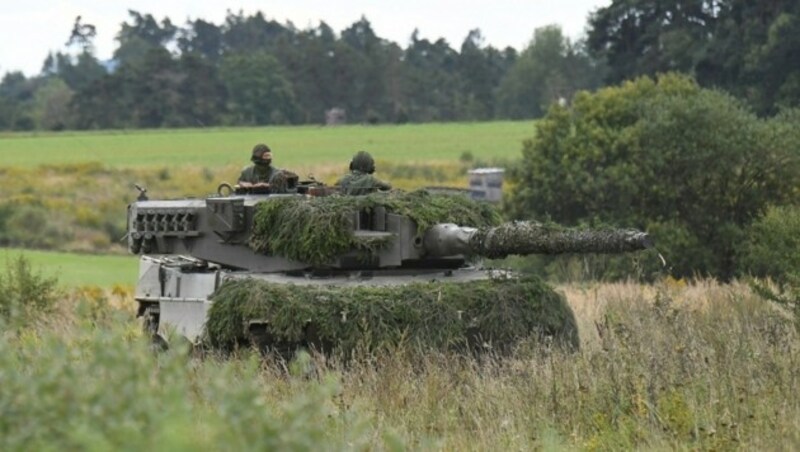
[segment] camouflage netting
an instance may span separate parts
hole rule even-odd
[[[533,222],[513,222],[494,227],[480,228],[470,239],[470,248],[473,253],[490,258],[502,258],[513,255],[578,253],[620,253],[641,250],[652,246],[648,235],[640,231],[628,229],[609,229],[593,230],[567,229],[551,225],[545,225]]]
[[[253,279],[228,281],[214,294],[206,325],[206,338],[213,347],[227,348],[247,340],[246,331],[251,322],[268,321],[262,344],[280,349],[306,345],[325,350],[335,350],[346,355],[359,346],[371,350],[402,344],[424,349],[484,349],[488,343],[494,351],[506,352],[520,341],[529,338],[551,338],[555,344],[573,349],[578,347],[578,334],[574,316],[564,298],[535,276],[522,279],[498,279],[457,283],[416,283],[394,286],[363,286],[355,287],[305,286],[271,283]]]
[[[383,206],[389,212],[407,216],[416,221],[420,234],[435,223],[453,223],[464,226],[479,227],[500,224],[500,214],[486,203],[477,202],[462,196],[434,195],[421,190],[408,193],[403,192],[377,193],[366,196],[333,196],[307,199],[294,197],[274,199],[257,204],[250,246],[259,252],[274,254],[315,265],[321,265],[342,254],[355,250],[369,253],[387,244],[388,240],[362,239],[354,237],[350,221],[358,210]]]

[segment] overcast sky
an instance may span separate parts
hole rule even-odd
[[[166,16],[176,25],[183,26],[187,19],[202,19],[221,25],[227,10],[249,14],[261,10],[267,18],[283,23],[290,20],[298,28],[314,27],[323,20],[338,33],[363,16],[369,20],[378,36],[394,41],[405,47],[413,30],[417,28],[422,38],[433,39],[444,38],[457,50],[470,29],[480,28],[487,44],[502,48],[509,46],[520,49],[528,43],[535,28],[550,24],[560,24],[568,37],[577,38],[584,32],[587,15],[596,8],[610,4],[611,0],[498,0],[475,2],[460,0],[261,0],[246,0],[232,1],[210,0],[0,0],[0,74],[19,69],[29,76],[38,74],[48,52],[63,50],[76,16],[81,15],[84,23],[97,26],[96,53],[99,59],[109,59],[116,46],[114,37],[123,22],[128,20],[128,9],[151,14],[159,20]]]

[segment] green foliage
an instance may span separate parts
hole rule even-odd
[[[118,325],[106,330],[83,329],[66,338],[49,333],[15,339],[0,335],[0,373],[3,377],[3,389],[0,394],[0,447],[4,450],[253,450],[311,450],[331,447],[342,450],[362,444],[367,440],[356,427],[360,422],[356,415],[340,416],[329,401],[339,389],[334,381],[310,384],[296,395],[277,403],[269,403],[265,387],[276,383],[262,378],[258,359],[222,361],[190,361],[185,349],[155,356],[144,341],[127,339],[125,329]],[[346,430],[345,421],[354,427]]]
[[[72,239],[72,234],[64,220],[65,216],[50,211],[45,207],[36,203],[9,202],[11,203],[0,203],[0,245],[36,248],[57,248]]]
[[[771,207],[765,215],[750,225],[746,231],[746,238],[739,252],[740,270],[743,274],[763,277],[768,276],[782,280],[792,274],[800,274],[800,207],[795,206]]]
[[[722,4],[729,4],[731,0],[724,0],[716,3],[705,1],[680,0],[658,5],[641,0],[625,1],[616,0],[607,6],[599,8],[590,15],[588,26],[588,44],[594,55],[606,59],[609,71],[608,82],[615,83],[642,75],[654,75],[660,72],[673,71],[690,72],[704,56],[715,25],[715,8],[723,10]]]
[[[794,1],[756,2],[745,0],[698,1],[680,0],[664,3],[655,3],[645,0],[614,0],[610,5],[596,9],[589,18],[588,43],[592,57],[606,60],[609,70],[606,82],[615,83],[638,76],[673,71],[695,74],[702,86],[722,88],[746,101],[760,114],[773,114],[780,108],[800,105],[800,61],[795,54],[800,42],[800,4]]]
[[[71,118],[70,102],[74,93],[67,85],[64,81],[59,78],[52,78],[40,88],[36,92],[34,100],[34,114],[36,118],[38,127],[45,130],[62,130],[73,126],[73,122]]]
[[[305,199],[292,197],[273,199],[257,204],[250,244],[257,252],[274,254],[314,265],[325,264],[335,257],[353,251],[370,253],[387,244],[390,239],[366,240],[353,235],[352,219],[361,211],[383,206],[388,212],[410,217],[417,225],[419,235],[436,223],[453,223],[465,226],[480,227],[499,223],[501,217],[490,205],[474,201],[464,196],[432,195],[423,190],[409,193],[393,192],[387,194],[377,193],[366,196],[335,196]]]
[[[792,316],[796,329],[800,334],[800,208],[796,206],[771,207],[765,216],[752,224],[747,230],[747,237],[740,254],[742,272],[757,276],[768,276],[775,279],[775,284],[768,284],[762,281],[755,281],[750,285],[761,297],[778,305]]]
[[[426,350],[458,347],[481,348],[487,344],[497,351],[508,351],[523,339],[549,337],[560,346],[575,349],[578,345],[578,334],[573,313],[562,297],[536,277],[520,280],[503,278],[459,283],[445,282],[412,283],[388,286],[322,286],[279,284],[250,279],[228,281],[212,296],[213,302],[206,325],[206,333],[211,345],[227,347],[247,339],[244,334],[251,321],[267,321],[267,335],[275,347],[309,345],[324,349],[334,348],[346,356],[359,347],[378,349],[406,344],[416,349]]]
[[[708,274],[728,278],[734,275],[736,247],[741,243],[744,228],[770,205],[797,201],[800,179],[800,160],[795,147],[800,131],[789,121],[779,118],[768,120],[758,119],[732,98],[720,92],[702,89],[687,76],[665,75],[654,81],[646,77],[592,94],[580,93],[570,109],[555,106],[539,124],[536,138],[527,141],[523,150],[523,164],[511,175],[519,187],[507,201],[512,216],[546,218],[569,225],[582,223],[645,227],[653,231],[656,244],[677,275]]]
[[[264,53],[245,53],[226,56],[222,61],[220,69],[220,74],[226,86],[231,110],[234,115],[234,124],[256,125],[275,124],[281,124],[291,122],[295,114],[296,107],[292,85],[285,74],[285,70],[278,60],[271,55]]]
[[[536,29],[529,45],[525,48],[505,75],[498,88],[497,110],[500,116],[514,119],[540,117],[546,112],[549,105],[554,102],[567,101],[572,98],[575,92],[582,89],[591,89],[597,87],[600,77],[599,70],[585,54],[579,46],[574,44],[564,36],[560,27],[556,24]]]
[[[46,314],[51,311],[59,297],[59,293],[56,288],[57,282],[55,278],[45,277],[38,273],[32,271],[29,261],[24,256],[19,256],[11,262],[6,262],[5,274],[0,274],[0,322],[6,322],[13,327],[23,325]]]

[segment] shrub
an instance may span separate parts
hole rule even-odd
[[[268,387],[284,383],[266,380],[261,374],[258,360],[189,362],[184,351],[156,356],[143,341],[125,339],[124,325],[112,328],[79,330],[71,337],[60,337],[49,331],[37,337],[16,339],[0,335],[0,373],[3,377],[0,397],[0,450],[304,450],[357,448],[368,440],[355,429],[349,430],[345,420],[360,421],[355,416],[337,416],[338,412],[329,402],[339,388],[335,382],[310,383],[296,395],[278,404],[270,403]]]
[[[6,265],[5,275],[0,275],[0,320],[6,321],[12,326],[22,325],[39,316],[52,310],[58,298],[57,282],[56,278],[48,278],[32,271],[28,260],[22,255]]]
[[[593,93],[579,93],[570,108],[553,106],[538,126],[536,137],[524,143],[522,164],[510,175],[518,188],[506,202],[513,217],[546,217],[568,225],[602,223],[630,227],[653,228],[657,246],[672,264],[675,275],[709,274],[727,279],[735,274],[736,247],[743,237],[745,227],[765,211],[769,204],[786,204],[799,199],[800,164],[795,143],[800,139],[800,132],[791,114],[769,120],[759,119],[733,98],[721,92],[701,88],[689,77],[671,74],[655,80],[645,77]]]
[[[754,282],[751,287],[764,299],[772,302],[784,309],[793,317],[795,327],[800,333],[800,207],[794,206],[772,207],[764,217],[753,223],[747,230],[747,238],[741,250],[740,259],[741,272],[761,277],[771,277],[776,281],[776,285],[772,286],[764,282]]]
[[[0,244],[5,245],[18,246],[34,248],[56,248],[70,241],[73,236],[69,222],[62,213],[54,213],[34,200],[29,203],[25,201],[6,204],[0,210]]]
[[[800,275],[800,207],[796,206],[771,207],[764,216],[748,227],[746,234],[746,238],[739,255],[741,273],[762,277],[772,277],[782,281],[788,276],[794,273]]]

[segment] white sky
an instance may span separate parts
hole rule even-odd
[[[444,38],[457,50],[470,29],[480,28],[486,43],[499,48],[510,46],[521,50],[529,41],[535,28],[550,24],[560,24],[566,35],[574,39],[583,34],[588,14],[596,8],[610,4],[612,0],[496,0],[488,1],[442,0],[261,0],[242,0],[236,1],[208,0],[0,0],[0,74],[19,69],[29,76],[38,74],[48,51],[63,51],[76,16],[81,15],[84,22],[97,26],[96,55],[102,60],[110,58],[116,46],[114,38],[122,23],[128,20],[128,9],[151,14],[159,21],[166,16],[176,25],[183,26],[187,20],[200,18],[221,25],[228,9],[237,12],[241,9],[247,15],[261,10],[267,18],[283,23],[288,20],[301,29],[315,26],[322,20],[339,32],[364,16],[368,19],[377,35],[396,42],[405,48],[413,29],[419,29],[420,37],[430,39]]]

